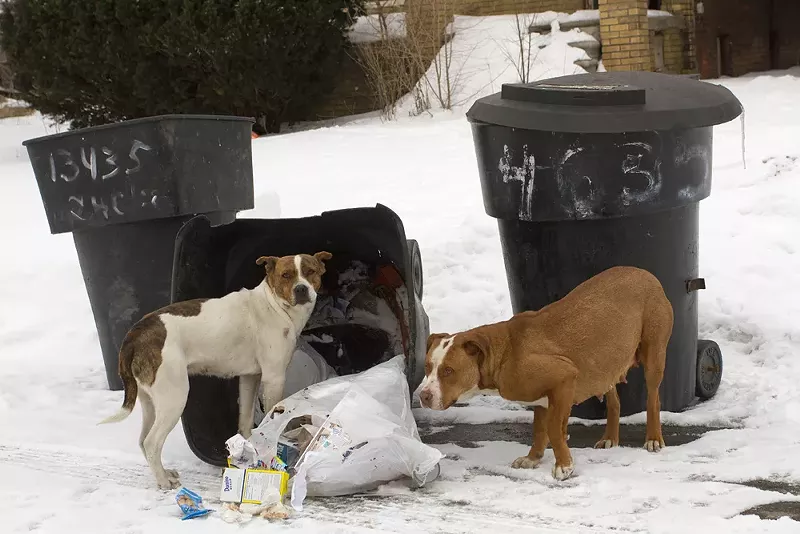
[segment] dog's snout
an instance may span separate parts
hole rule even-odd
[[[423,407],[430,407],[430,406],[433,396],[431,392],[427,390],[422,390],[420,393],[420,400]]]
[[[298,304],[302,304],[306,303],[310,301],[309,289],[307,285],[303,284],[298,284],[294,289],[294,294],[295,300]]]

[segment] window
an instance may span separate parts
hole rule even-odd
[[[661,0],[648,0],[648,9],[655,10],[660,10],[661,8]]]

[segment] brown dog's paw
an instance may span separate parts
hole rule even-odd
[[[665,447],[665,443],[664,443],[663,439],[659,439],[655,440],[647,440],[644,445],[644,448],[650,452],[658,452]]]
[[[609,439],[602,439],[594,445],[594,449],[608,449],[619,445],[618,441],[613,440]]]
[[[557,465],[553,467],[552,475],[555,479],[561,481],[565,480],[573,475],[574,469],[574,464],[571,464],[567,466],[561,466]]]
[[[512,464],[511,467],[515,469],[532,469],[537,467],[541,463],[542,459],[540,458],[531,458],[527,456],[517,458]]]

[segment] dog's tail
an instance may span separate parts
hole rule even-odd
[[[135,405],[138,393],[138,385],[132,371],[132,362],[134,354],[134,344],[130,338],[126,336],[121,347],[119,357],[119,374],[122,380],[124,389],[124,398],[123,403],[119,411],[115,414],[99,422],[98,425],[119,422],[127,418],[132,411]]]

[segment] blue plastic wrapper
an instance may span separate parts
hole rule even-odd
[[[184,515],[183,514],[182,520],[186,520],[207,515],[212,511],[202,506],[202,498],[194,492],[185,488],[181,488],[176,495],[176,501]]]

